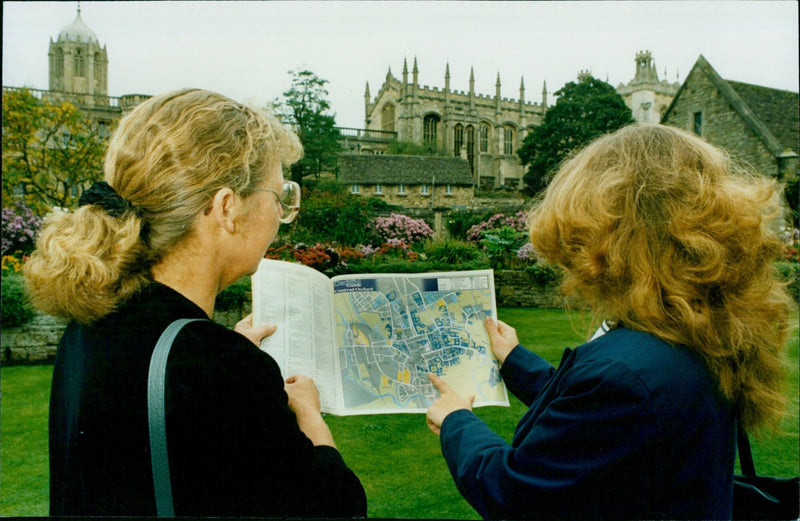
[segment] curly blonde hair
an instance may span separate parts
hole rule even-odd
[[[794,305],[772,264],[780,256],[783,246],[774,226],[783,216],[779,186],[774,179],[750,173],[720,150],[688,132],[662,125],[635,124],[598,139],[564,163],[528,217],[531,242],[547,260],[564,268],[563,292],[586,301],[593,309],[595,324],[604,318],[619,321],[627,328],[646,331],[674,345],[685,345],[699,353],[715,377],[724,396],[735,405],[745,428],[751,429],[767,422],[775,427],[786,410],[782,386],[785,382],[784,345],[791,328],[789,318]]]
[[[122,197],[131,203],[132,208],[117,219],[96,205],[84,205],[73,212],[53,214],[46,219],[34,252],[24,268],[32,303],[47,313],[89,323],[103,317],[151,281],[150,268],[192,233],[195,218],[209,207],[215,193],[226,186],[244,199],[264,183],[270,162],[277,158],[286,166],[301,157],[302,147],[297,137],[271,114],[245,106],[219,94],[200,89],[186,89],[167,93],[148,99],[123,118],[109,144],[105,159],[105,180]]]

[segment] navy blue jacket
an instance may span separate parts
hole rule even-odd
[[[175,513],[179,516],[365,517],[367,508],[364,488],[334,447],[314,446],[297,425],[296,417],[290,408],[277,362],[241,335],[209,320],[188,324],[175,339],[168,359],[166,393],[166,428]],[[155,282],[107,317],[90,326],[70,322],[58,348],[52,384],[50,408],[50,513],[59,516],[156,516],[149,448],[147,405],[147,382],[149,362],[157,340],[167,325],[177,318],[207,318],[204,312],[184,296]]]
[[[440,436],[443,453],[459,491],[485,519],[731,519],[732,479],[735,454],[734,419],[731,406],[720,394],[714,379],[698,356],[687,348],[673,347],[649,334],[620,328],[573,350],[566,350],[558,369],[520,345],[511,351],[500,371],[508,387],[529,409],[518,425],[511,445],[468,410],[458,410],[445,417]]]

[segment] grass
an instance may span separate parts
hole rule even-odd
[[[52,365],[2,367],[0,379],[0,516],[45,516],[49,514],[48,417],[50,384],[52,373]]]
[[[369,500],[369,516],[383,518],[423,518],[478,519],[477,515],[455,488],[440,452],[438,438],[427,429],[423,415],[397,415],[326,417],[345,460],[361,479]],[[47,414],[51,366],[2,367],[2,401],[0,411],[0,459],[0,516],[46,516],[48,512]],[[499,317],[516,328],[523,344],[536,348],[537,352],[556,365],[564,348],[577,346],[585,336],[586,329],[579,314],[570,319],[562,310],[499,309]],[[787,476],[798,475],[798,424],[796,415],[784,421],[784,433],[778,436],[755,437],[751,440],[757,469],[761,474]],[[520,402],[511,397],[511,408],[487,407],[476,409],[476,413],[504,438],[510,440],[517,422],[526,409]],[[794,334],[789,343],[791,382],[789,392],[792,411],[798,411],[798,337]]]

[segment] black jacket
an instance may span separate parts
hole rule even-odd
[[[176,516],[222,516],[345,517],[366,515],[366,497],[361,483],[334,448],[314,445],[299,429],[294,413],[289,409],[282,376],[274,360],[241,335],[209,320],[187,324],[174,341],[167,367],[166,414],[167,442]],[[52,384],[50,411],[50,515],[130,515],[151,516],[156,514],[150,459],[147,414],[147,379],[149,363],[156,341],[168,324],[179,318],[208,318],[200,308],[170,288],[155,282],[116,311],[91,326],[69,323],[58,348]]]

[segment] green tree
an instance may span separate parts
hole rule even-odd
[[[304,148],[303,158],[291,167],[291,179],[302,185],[304,177],[311,175],[318,177],[321,172],[335,172],[338,166],[338,154],[342,148],[339,142],[339,132],[335,125],[335,115],[328,113],[330,105],[327,99],[328,93],[325,87],[328,81],[320,78],[309,70],[291,71],[292,79],[292,87],[283,94],[283,101],[277,99],[273,103],[273,108],[296,132]]]
[[[35,97],[26,89],[4,91],[2,98],[3,109],[2,128],[2,181],[3,199],[11,198],[23,191],[26,204],[42,215],[54,206],[65,208],[74,207],[83,187],[103,177],[103,159],[107,146],[108,130],[86,117],[82,111],[70,103],[53,104]]]
[[[623,99],[612,86],[587,74],[580,74],[577,82],[570,82],[554,94],[558,96],[556,104],[547,111],[543,124],[535,128],[533,132],[526,136],[518,153],[523,165],[529,165],[524,177],[525,190],[528,195],[534,195],[546,187],[550,177],[558,166],[569,154],[602,134],[614,131],[633,122],[630,109],[626,106]]]

